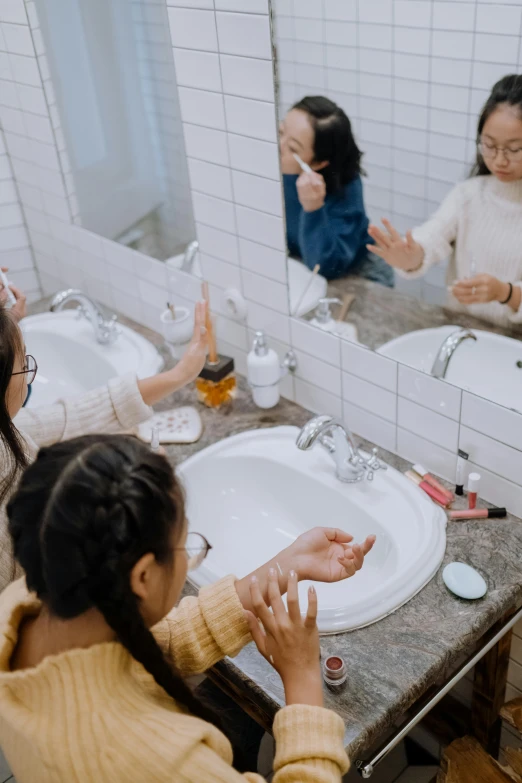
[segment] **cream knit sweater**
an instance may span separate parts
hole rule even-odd
[[[35,459],[39,447],[50,445],[59,441],[91,433],[112,433],[130,429],[151,416],[153,411],[143,401],[135,376],[130,375],[112,379],[109,384],[77,397],[58,402],[52,405],[21,410],[13,421],[25,440],[27,454],[31,462]],[[15,567],[10,540],[7,529],[6,503],[0,507],[0,592],[20,573]],[[0,479],[7,475],[6,466],[7,458],[0,447]],[[17,485],[14,481],[13,492]]]
[[[23,579],[11,585],[0,597],[0,744],[19,783],[241,783],[262,783],[262,778],[254,773],[239,774],[231,767],[232,753],[228,740],[215,727],[184,712],[119,643],[106,643],[50,656],[33,668],[10,672],[10,660],[25,616],[38,612],[39,602],[28,593]],[[186,598],[154,630],[157,640],[185,676],[202,672],[226,655],[235,655],[251,639],[232,577],[227,577],[212,587],[201,590],[198,598]],[[344,723],[334,712],[317,707],[293,705],[279,711],[274,722],[276,749],[274,783],[339,783],[349,764],[344,749]]]
[[[424,276],[430,267],[449,258],[447,277],[448,284],[473,274],[473,262],[476,275],[487,273],[505,282],[510,282],[522,288],[522,181],[503,183],[493,176],[482,176],[471,178],[455,186],[429,221],[413,230],[413,238],[424,247],[425,256],[422,268],[411,273],[397,271],[401,277],[414,278]],[[449,295],[449,306],[505,327],[522,324],[522,305],[517,313],[507,306],[496,302],[466,306],[461,305]]]

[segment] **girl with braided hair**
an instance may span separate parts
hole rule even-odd
[[[187,532],[183,492],[167,460],[128,435],[85,437],[41,449],[35,463],[28,468],[7,508],[15,556],[27,576],[9,586],[0,597],[0,743],[19,783],[103,783],[211,783],[262,782],[255,772],[242,775],[232,767],[231,745],[218,729],[219,721],[191,692],[181,677],[204,671],[226,655],[235,655],[251,638],[283,678],[287,705],[276,716],[274,730],[277,746],[274,783],[339,783],[348,766],[344,746],[344,724],[336,714],[323,708],[316,593],[311,587],[306,618],[301,617],[297,588],[298,578],[335,582],[355,574],[373,545],[374,536],[358,547],[343,531],[317,528],[308,532],[247,578],[228,577],[176,605],[189,568],[200,566],[210,547],[203,537]],[[282,602],[281,593],[288,591],[288,610]]]

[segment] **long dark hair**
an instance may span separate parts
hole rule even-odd
[[[13,423],[7,407],[8,388],[11,381],[17,355],[23,353],[23,348],[20,330],[12,316],[5,307],[0,306],[0,436],[2,448],[3,471],[4,477],[0,484],[0,505],[4,502],[16,479],[19,472],[28,465],[28,461],[23,440],[20,434]]]
[[[136,596],[130,587],[130,571],[143,554],[152,553],[160,564],[171,561],[173,543],[181,531],[184,521],[184,498],[182,489],[166,459],[132,437],[122,435],[81,437],[41,449],[36,462],[25,471],[16,493],[8,504],[9,530],[13,541],[15,557],[25,571],[28,588],[36,593],[53,615],[65,619],[73,618],[94,607],[101,613],[122,644],[168,694],[195,715],[220,727],[220,722],[215,713],[197,699],[176,670],[166,660],[153,635],[143,621]]]
[[[485,124],[488,119],[495,110],[502,104],[507,104],[518,108],[522,119],[522,75],[511,74],[505,76],[494,85],[490,94],[483,108],[479,118],[477,130],[477,141],[479,141]],[[477,147],[477,155],[476,160],[470,176],[489,175],[492,174],[487,167],[480,152]]]
[[[319,172],[325,179],[327,193],[335,193],[355,178],[363,173],[361,167],[362,154],[355,141],[349,119],[345,112],[334,102],[323,96],[308,96],[295,103],[292,109],[303,111],[309,115],[312,126],[315,132],[314,151],[314,158],[315,162],[329,161],[329,165]]]

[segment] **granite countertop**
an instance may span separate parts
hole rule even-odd
[[[430,304],[413,297],[368,280],[353,275],[330,282],[328,286],[328,296],[342,299],[345,294],[352,293],[356,296],[348,312],[345,320],[356,325],[360,342],[374,350],[392,339],[412,331],[449,325],[454,325],[502,334],[517,339],[522,339],[522,328],[506,329],[449,308]]]
[[[522,601],[522,522],[511,515],[505,519],[448,523],[447,546],[443,564],[456,560],[467,562],[481,572],[488,584],[488,592],[484,598],[474,602],[461,600],[448,593],[441,579],[441,570],[420,593],[390,616],[370,626],[354,632],[322,637],[321,646],[323,655],[340,654],[348,663],[349,679],[343,694],[325,693],[326,705],[336,711],[346,723],[346,748],[352,760],[369,748],[432,685],[446,675],[496,621]],[[301,426],[313,415],[290,401],[282,400],[276,408],[265,412],[255,407],[245,381],[239,377],[238,396],[232,406],[216,411],[198,405],[205,431],[197,444],[166,447],[167,457],[176,465],[198,451],[225,437],[250,429],[286,425]],[[215,667],[217,675],[226,679],[228,686],[248,699],[264,717],[270,719],[284,703],[282,683],[274,669],[262,658],[253,644],[248,644],[235,659],[225,659]],[[156,406],[156,410],[196,403],[194,388],[188,387]],[[161,336],[122,317],[120,320],[140,332],[157,346],[169,366],[171,361]],[[403,472],[411,466],[396,455],[380,450],[380,456],[392,466]],[[31,313],[46,310],[48,299],[30,307]],[[188,583],[184,593],[195,593]],[[373,445],[362,440],[363,447],[370,449]],[[349,424],[357,432],[357,421]],[[329,524],[326,517],[317,523]],[[347,520],[346,527],[349,533],[351,523]]]

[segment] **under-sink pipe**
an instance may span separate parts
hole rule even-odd
[[[503,637],[522,617],[522,607],[509,619],[495,635],[455,672],[449,680],[432,696],[417,711],[383,746],[373,757],[370,761],[357,760],[354,765],[363,779],[369,779],[377,767],[388,755],[407,735],[436,705]]]

